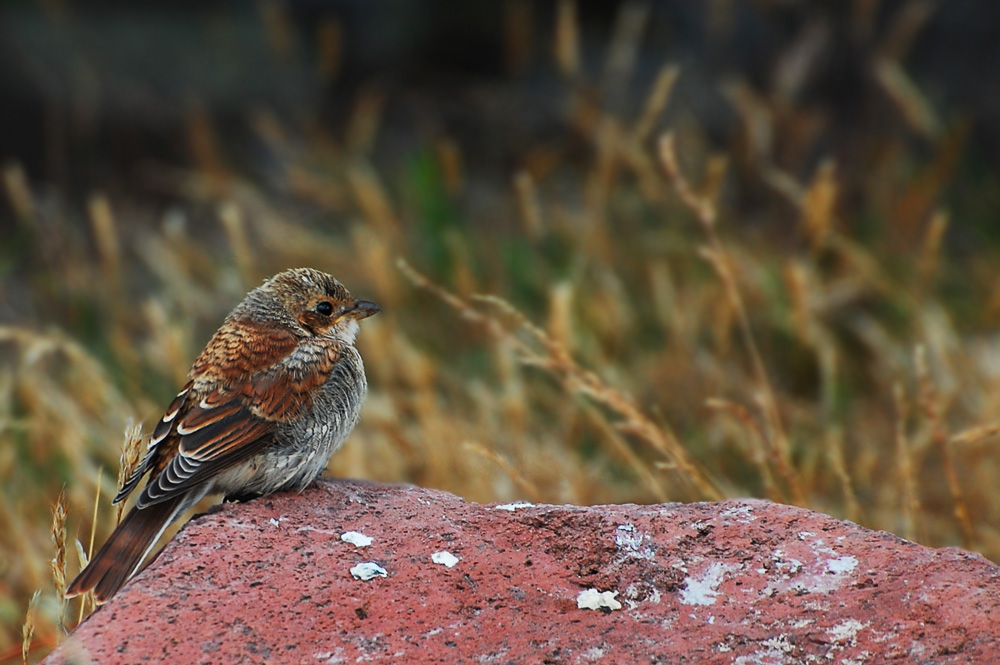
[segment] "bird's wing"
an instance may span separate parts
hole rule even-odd
[[[174,429],[174,421],[185,404],[189,393],[193,386],[194,380],[190,380],[174,398],[154,430],[147,448],[147,452],[143,460],[131,474],[113,500],[112,504],[117,504],[125,500],[134,490],[142,478],[154,465],[159,456],[164,452],[158,447]]]
[[[236,333],[221,328],[192,368],[193,382],[175,400],[154,431],[151,443],[153,449],[144,464],[152,476],[136,502],[139,508],[166,501],[201,484],[262,450],[273,441],[274,432],[280,424],[294,419],[310,404],[312,392],[327,380],[335,362],[335,353],[322,353],[298,372],[290,371],[287,361],[302,340],[286,329],[258,326],[252,335],[247,335],[247,325],[242,325]]]

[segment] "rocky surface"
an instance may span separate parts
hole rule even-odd
[[[955,549],[934,550],[810,511],[761,501],[589,507],[472,504],[440,491],[326,479],[300,495],[286,494],[224,507],[191,521],[156,561],[82,625],[45,662],[50,663],[463,663],[888,663],[1000,663],[1000,569],[979,556]]]

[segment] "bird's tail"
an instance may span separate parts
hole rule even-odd
[[[65,595],[69,598],[93,590],[96,603],[102,604],[111,598],[135,572],[166,529],[179,515],[201,498],[197,493],[193,496],[189,493],[158,503],[147,506],[141,509],[133,507],[86,567],[69,586]]]

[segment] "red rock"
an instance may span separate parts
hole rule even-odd
[[[149,568],[76,630],[45,663],[432,663],[488,662],[493,663],[1000,663],[1000,569],[978,555],[954,549],[934,550],[804,509],[751,500],[693,504],[517,507],[472,504],[440,491],[348,481],[323,481],[306,491],[227,506],[191,521]],[[377,563],[388,574],[362,582],[350,570],[364,561]],[[347,531],[371,537],[372,545],[361,548],[340,538]],[[580,609],[577,597],[594,588],[591,601],[605,609]]]

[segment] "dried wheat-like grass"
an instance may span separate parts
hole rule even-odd
[[[976,445],[993,438],[1000,434],[1000,423],[993,423],[985,425],[977,426],[960,432],[950,437],[950,445]]]
[[[921,1],[902,3],[891,17],[885,35],[878,45],[878,56],[899,60],[904,59],[923,28],[936,9],[933,3]]]
[[[843,431],[838,427],[829,427],[826,433],[824,445],[833,472],[840,484],[845,516],[850,521],[859,522],[861,514],[860,506],[855,489],[854,482],[848,470],[844,452],[843,439]]]
[[[634,436],[665,456],[677,475],[690,483],[700,498],[716,501],[723,496],[716,483],[707,472],[694,462],[673,434],[657,425],[642,412],[632,399],[619,390],[609,386],[595,373],[581,368],[572,358],[566,347],[554,340],[544,331],[532,323],[508,302],[495,296],[476,296],[472,299],[495,308],[506,320],[483,313],[415,271],[401,258],[396,265],[413,284],[435,295],[458,311],[464,319],[484,325],[494,336],[510,343],[520,354],[522,363],[542,369],[560,380],[568,392],[581,394],[609,409],[621,419],[613,425],[621,432]],[[527,337],[522,337],[517,333],[525,333]]]
[[[912,79],[906,72],[898,61],[887,58],[880,58],[875,61],[874,68],[875,79],[883,88],[891,100],[895,103],[903,118],[913,130],[928,138],[933,139],[941,132],[941,124],[929,102]]]
[[[556,25],[554,40],[554,52],[556,61],[562,74],[570,80],[577,80],[581,74],[580,38],[579,31],[578,10],[575,0],[560,0],[557,4]]]
[[[628,2],[620,4],[610,42],[607,48],[607,53],[600,85],[605,99],[613,102],[624,97],[624,92],[634,72],[642,35],[648,22],[650,7],[648,3],[635,3]]]
[[[299,48],[297,32],[293,18],[290,13],[290,9],[282,3],[265,1],[257,4],[260,20],[265,29],[268,43],[277,58],[286,60],[292,58]]]
[[[542,500],[542,494],[535,483],[526,478],[515,465],[499,453],[478,442],[467,441],[461,446],[466,450],[494,463],[511,479],[524,494],[527,499],[533,502],[538,502]]]
[[[649,91],[641,113],[632,133],[632,138],[637,145],[643,145],[652,135],[658,121],[668,104],[673,90],[680,73],[680,67],[674,64],[667,64],[662,66],[654,82]]]
[[[96,609],[96,601],[91,590],[79,597],[81,598],[75,625],[79,625],[88,614]],[[85,569],[89,562],[90,556],[84,549],[82,544],[79,540],[75,540],[75,546],[79,570]],[[90,551],[93,551],[94,542],[94,537],[96,522],[91,525],[91,532]],[[94,520],[97,516],[95,503],[95,509]]]
[[[332,18],[322,18],[316,26],[316,42],[317,46],[316,67],[323,80],[329,82],[336,78],[341,68],[344,45],[344,30],[341,22]]]
[[[773,501],[781,501],[782,495],[775,481],[766,453],[766,434],[751,413],[744,405],[720,398],[709,398],[706,402],[706,406],[711,409],[725,414],[731,418],[753,437],[754,443],[748,446],[749,457],[758,470],[764,486],[766,496]]]
[[[19,223],[28,228],[32,228],[35,217],[36,204],[23,167],[20,163],[12,163],[5,166],[3,170],[3,182],[10,205]]]
[[[192,153],[199,172],[192,175],[200,181],[205,193],[210,195],[217,194],[224,195],[231,184],[232,176],[224,158],[219,139],[215,130],[209,113],[201,103],[192,103],[186,118],[186,129],[188,146]]]
[[[931,440],[941,456],[942,470],[952,497],[954,516],[961,530],[963,548],[970,548],[976,540],[976,530],[971,520],[962,485],[959,479],[949,435],[944,424],[940,398],[930,375],[924,347],[919,345],[914,351],[914,362],[919,389],[918,403],[924,416],[930,425],[931,431]]]
[[[348,153],[358,157],[369,154],[373,147],[382,120],[382,116],[385,103],[385,95],[376,86],[364,90],[359,94],[354,106],[351,117],[348,122],[345,134],[345,142]]]
[[[358,206],[369,223],[388,241],[394,245],[399,241],[400,235],[399,221],[388,196],[374,169],[369,166],[357,166],[348,171],[348,181]]]
[[[103,467],[98,467],[97,480],[95,484],[95,491],[91,519],[90,537],[86,554],[87,562],[92,557],[95,545],[96,527],[100,505],[101,489],[103,474]],[[81,570],[86,567],[86,561],[81,561]],[[116,517],[116,524],[120,522],[120,513]]]
[[[806,192],[802,207],[803,215],[803,224],[814,252],[825,246],[826,240],[831,232],[834,216],[834,208],[838,191],[835,166],[832,161],[826,161],[820,166],[811,185]]]
[[[88,204],[89,215],[105,278],[112,284],[118,283],[121,266],[121,249],[114,217],[110,203],[107,197],[101,194],[96,194],[91,197]]]
[[[697,195],[680,169],[676,155],[673,135],[668,133],[661,138],[659,147],[662,164],[682,202],[694,215],[708,239],[710,245],[701,252],[716,271],[724,285],[728,301],[735,312],[740,332],[754,371],[760,391],[767,426],[765,439],[769,455],[782,479],[787,485],[791,493],[791,500],[798,505],[806,505],[805,492],[789,458],[790,448],[778,405],[778,401],[752,331],[731,259],[716,230],[717,212],[712,200]]]
[[[909,410],[903,386],[897,382],[893,387],[893,394],[896,413],[895,426],[895,455],[897,463],[897,476],[900,487],[899,495],[901,500],[902,534],[906,539],[915,540],[920,537],[917,517],[920,512],[920,503],[915,480],[911,452],[911,446],[907,436],[906,424]]]
[[[938,210],[933,214],[926,230],[920,252],[918,266],[919,280],[917,292],[920,298],[927,291],[939,270],[941,247],[944,236],[949,226],[950,218],[946,212]]]
[[[59,629],[65,632],[65,611],[66,607],[65,592],[67,586],[66,563],[66,499],[65,488],[62,489],[53,508],[53,517],[51,531],[54,548],[54,554],[51,564],[51,568],[57,601],[60,607],[57,620]]]
[[[233,253],[233,257],[245,285],[255,284],[257,280],[253,267],[255,263],[252,251],[248,240],[246,226],[242,212],[237,204],[232,201],[226,201],[218,206],[218,217],[224,229]]]
[[[22,641],[21,648],[22,664],[27,665],[29,661],[28,657],[33,645],[34,636],[36,628],[36,618],[37,608],[41,594],[41,590],[36,590],[32,596],[27,609],[25,620],[22,627]]]
[[[138,468],[144,456],[142,428],[141,423],[131,423],[126,428],[120,456],[117,482],[118,492],[122,489],[127,481]],[[117,505],[117,519],[116,523],[120,523],[125,505],[124,501]]]
[[[441,137],[436,140],[434,144],[435,155],[441,174],[445,191],[450,196],[456,196],[460,194],[465,181],[465,175],[463,167],[463,155],[460,145],[454,140],[448,137]]]
[[[529,0],[512,0],[504,4],[503,29],[503,58],[505,69],[508,73],[515,74],[523,70],[530,61],[533,47],[533,36],[535,20],[533,9],[534,4]]]
[[[680,72],[679,66],[669,64],[662,67],[648,94],[644,107],[634,127],[619,140],[617,147],[621,161],[632,170],[638,180],[643,197],[650,202],[660,202],[663,197],[663,183],[655,164],[645,145],[669,102],[672,91]]]
[[[541,237],[544,231],[542,210],[536,189],[534,180],[528,171],[519,171],[514,177],[514,186],[519,213],[527,236],[534,239]]]

